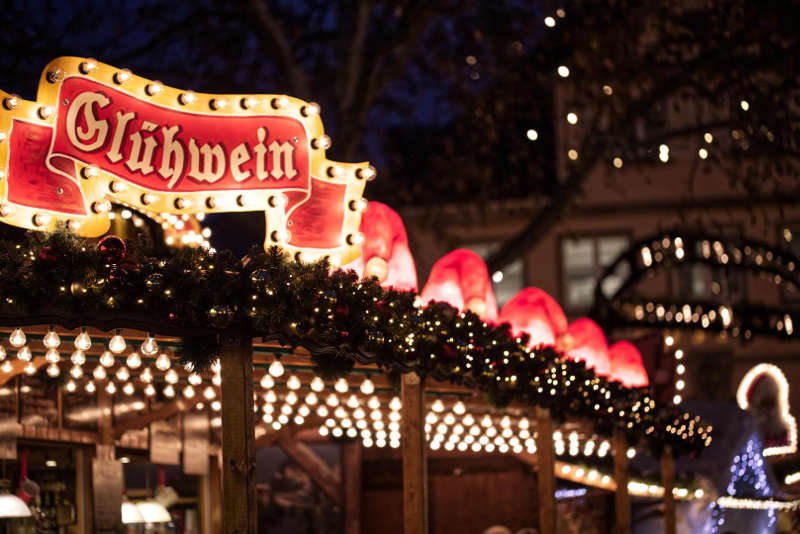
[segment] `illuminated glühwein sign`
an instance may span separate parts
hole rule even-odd
[[[294,253],[303,252],[312,258],[329,255],[334,262],[346,262],[358,257],[362,238],[358,231],[364,185],[376,172],[366,163],[340,163],[327,160],[324,152],[331,142],[324,132],[318,105],[282,95],[210,95],[175,89],[91,59],[64,56],[51,62],[44,70],[35,103],[0,91],[0,221],[27,229],[50,230],[65,226],[82,237],[100,236],[110,228],[108,213],[112,202],[149,212],[182,214],[265,210],[267,230],[265,245],[277,244]]]

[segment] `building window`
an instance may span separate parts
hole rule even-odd
[[[584,309],[590,307],[594,300],[595,286],[605,268],[609,266],[615,259],[629,247],[629,238],[624,235],[603,235],[562,239],[561,246],[564,303],[567,308],[573,310]],[[613,295],[622,284],[628,273],[622,268],[612,273],[604,279],[602,291],[606,295]]]
[[[517,258],[512,262],[505,266],[502,270],[489,273],[498,306],[499,307],[516,295],[525,286],[524,273],[524,262],[522,258]],[[501,243],[482,243],[468,245],[464,247],[476,253],[485,260],[500,247]]]

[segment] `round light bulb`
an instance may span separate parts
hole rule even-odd
[[[99,363],[104,367],[108,368],[113,366],[115,362],[115,358],[110,350],[105,350],[102,354],[99,359]]]
[[[275,386],[273,385],[275,384],[274,380],[271,375],[267,373],[267,374],[263,375],[260,381],[260,385],[265,389],[270,389]]]
[[[315,376],[312,380],[310,384],[312,391],[318,392],[318,393],[324,390],[325,386],[324,382],[319,376]]]
[[[60,369],[58,365],[53,363],[51,363],[47,368],[47,374],[52,378],[58,377],[60,374]]]
[[[28,362],[26,366],[24,367],[24,371],[27,375],[31,376],[35,374],[37,370],[36,366],[31,362]]]
[[[32,354],[30,349],[27,345],[20,348],[17,352],[17,359],[28,362],[32,360]]]
[[[284,373],[284,368],[280,361],[276,359],[270,365],[268,370],[269,374],[276,378],[282,376]]]
[[[148,383],[152,382],[153,376],[151,370],[148,368],[144,368],[141,372],[139,376],[139,378],[142,382],[147,383]]]
[[[0,346],[0,361],[5,360],[5,359],[7,356],[7,354],[5,349],[1,344]]]
[[[210,400],[214,399],[216,397],[216,393],[215,389],[211,386],[207,386],[203,391],[203,395],[205,399]]]
[[[115,354],[119,354],[123,352],[126,348],[126,342],[122,335],[117,330],[115,334],[109,341],[108,346],[110,351]]]
[[[129,396],[133,394],[135,392],[135,388],[131,382],[127,382],[123,387],[123,393],[124,393]]]
[[[76,348],[81,351],[88,351],[91,347],[91,339],[86,330],[82,328],[82,330],[75,339],[74,344]]]
[[[144,391],[145,395],[149,396],[150,397],[155,395],[156,391],[153,385],[149,384],[145,387]]]
[[[66,385],[65,387],[67,391],[71,393],[75,391],[76,391],[77,387],[76,383],[72,380],[69,380]]]
[[[301,386],[301,382],[297,376],[295,375],[291,375],[287,381],[287,387],[291,390],[296,390],[300,388]]]
[[[116,378],[121,381],[126,381],[130,378],[130,374],[129,370],[125,367],[120,367],[117,372],[116,374]]]
[[[175,396],[175,392],[174,388],[171,384],[167,384],[163,389],[162,392],[165,397],[171,398]]]
[[[85,353],[79,349],[73,352],[70,358],[71,362],[75,365],[83,365],[86,361]]]
[[[126,360],[126,364],[129,368],[134,369],[141,367],[142,361],[140,356],[136,351],[129,354]]]
[[[13,348],[19,348],[25,345],[26,341],[26,336],[21,328],[15,328],[11,333],[9,337],[9,342]]]
[[[93,371],[93,375],[96,380],[103,380],[107,377],[107,373],[105,369],[102,365],[98,365]]]
[[[188,377],[187,380],[191,385],[196,386],[201,384],[202,382],[202,378],[199,374],[195,373],[191,373]]]
[[[156,354],[159,350],[158,345],[156,341],[149,333],[142,343],[140,347],[140,352],[147,356],[152,356]]]
[[[175,384],[177,383],[179,378],[177,373],[174,369],[170,369],[165,375],[164,377],[165,381],[169,384]]]
[[[74,379],[78,379],[82,377],[83,375],[83,370],[81,366],[75,365],[70,370],[70,374]]]
[[[116,391],[116,386],[113,381],[112,383],[110,380],[106,386],[106,392],[113,395]]]
[[[370,395],[374,392],[375,388],[374,383],[367,376],[362,382],[360,386],[360,391],[365,395]]]
[[[93,381],[88,381],[84,388],[86,392],[91,394],[95,392],[96,391],[96,387]]]
[[[349,391],[349,386],[347,380],[343,378],[339,378],[336,382],[334,386],[335,391],[339,392],[340,393],[345,393]]]
[[[43,345],[48,349],[55,349],[59,347],[60,343],[60,338],[58,334],[51,328],[48,332],[43,339]]]
[[[169,369],[171,365],[171,361],[168,355],[163,353],[158,356],[155,362],[156,368],[161,371],[165,371]]]
[[[466,411],[465,405],[464,405],[462,401],[458,401],[453,407],[453,412],[458,415],[463,415]]]

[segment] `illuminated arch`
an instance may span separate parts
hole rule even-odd
[[[786,444],[773,444],[767,435],[763,436],[765,446],[763,454],[769,456],[795,453],[797,449],[797,426],[795,418],[790,414],[789,397],[789,387],[787,379],[781,370],[773,364],[761,363],[750,369],[741,381],[737,390],[737,401],[740,408],[751,411],[751,401],[754,390],[761,380],[767,378],[773,380],[777,387],[777,402],[780,418],[786,429]]]
[[[719,331],[733,337],[749,338],[755,335],[766,335],[787,339],[800,339],[800,328],[794,329],[794,323],[800,324],[800,309],[788,310],[784,307],[770,307],[747,302],[729,303],[698,301],[689,299],[679,300],[669,296],[662,298],[645,297],[636,293],[636,286],[650,274],[675,269],[688,264],[701,264],[713,267],[750,272],[768,278],[781,288],[800,289],[800,258],[779,247],[748,239],[718,236],[674,230],[654,235],[633,244],[604,271],[596,285],[593,309],[589,315],[608,332],[618,328],[636,327]]]

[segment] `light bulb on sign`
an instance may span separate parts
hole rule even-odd
[[[43,345],[48,349],[55,349],[59,347],[60,343],[60,337],[51,326],[48,332],[43,339]]]
[[[119,354],[123,352],[126,348],[126,343],[119,329],[115,331],[115,334],[109,341],[108,347],[111,352],[115,354]]]
[[[9,337],[9,342],[13,348],[19,348],[26,344],[26,336],[21,328],[15,328],[11,333]]]

